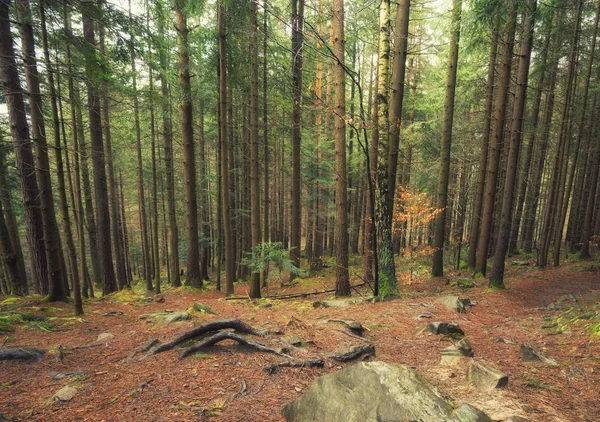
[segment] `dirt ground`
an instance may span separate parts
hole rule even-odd
[[[326,358],[333,353],[365,341],[344,334],[340,324],[328,322],[333,319],[353,319],[365,326],[365,337],[375,345],[377,360],[414,367],[456,403],[467,402],[485,411],[496,421],[518,414],[532,421],[600,421],[600,338],[591,334],[594,324],[599,328],[600,271],[598,262],[584,262],[553,269],[540,270],[528,265],[510,268],[506,291],[486,291],[483,279],[472,289],[453,287],[444,279],[428,280],[404,286],[401,298],[381,303],[368,302],[340,308],[313,307],[313,302],[331,297],[324,294],[301,299],[252,302],[248,300],[225,301],[218,291],[196,292],[184,288],[165,292],[160,303],[129,292],[85,303],[86,316],[73,320],[70,305],[45,303],[34,299],[1,305],[1,311],[16,310],[47,316],[50,327],[33,323],[16,324],[16,331],[0,336],[1,347],[30,346],[50,350],[41,361],[31,363],[12,361],[0,362],[0,414],[8,420],[57,421],[281,421],[280,410],[285,403],[300,396],[316,377],[347,366]],[[147,357],[142,354],[127,362],[127,356],[136,348],[154,338],[164,342],[202,322],[236,317],[259,329],[282,330],[283,334],[256,340],[278,348],[292,335],[304,338],[306,346],[293,349],[292,355],[299,360],[325,358],[325,368],[285,368],[269,376],[263,368],[286,359],[276,355],[256,352],[227,341],[182,360],[175,350]],[[415,334],[417,328],[432,321],[457,322],[464,330],[478,359],[500,369],[509,376],[508,388],[485,393],[469,385],[465,375],[467,361],[451,366],[440,365],[440,350],[451,344],[449,339],[429,334]],[[218,315],[194,312],[192,320],[160,325],[138,319],[139,315],[167,310],[184,311],[196,303],[208,304]],[[333,287],[334,279],[325,275],[284,288],[272,287],[270,294],[308,291]],[[521,361],[520,344],[528,342],[561,364],[557,367]],[[435,300],[448,292],[477,302],[468,313],[460,314],[446,309]],[[111,333],[115,338],[102,341],[102,346],[75,350],[57,359],[58,344],[65,348],[96,343],[100,333]],[[78,390],[70,401],[51,400],[52,396],[66,384]],[[55,380],[53,374],[72,371],[88,371],[83,375]],[[236,293],[243,296],[250,289],[243,283],[236,285]],[[365,287],[353,292],[353,298],[370,295]]]

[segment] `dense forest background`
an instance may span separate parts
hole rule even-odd
[[[39,293],[59,302],[73,296],[77,313],[83,312],[81,297],[104,295],[139,282],[159,293],[162,285],[201,288],[208,279],[230,296],[237,280],[251,278],[250,297],[257,297],[280,270],[292,277],[333,265],[336,270],[336,295],[349,295],[352,282],[367,283],[381,298],[395,296],[405,281],[416,274],[440,276],[449,268],[470,268],[476,277],[487,276],[492,287],[503,287],[506,255],[535,256],[538,266],[558,265],[567,254],[588,258],[597,246],[600,232],[600,127],[599,68],[595,60],[600,2],[577,0],[563,1],[469,0],[437,1],[311,0],[209,1],[193,0],[116,2],[52,0],[0,0],[0,75],[3,99],[0,146],[0,285],[3,294]]]

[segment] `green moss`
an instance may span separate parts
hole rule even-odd
[[[23,301],[23,299],[19,297],[10,297],[2,301],[2,305],[8,305],[18,303]]]
[[[544,389],[554,391],[560,391],[562,390],[558,387],[552,384],[546,383],[542,381],[537,380],[533,378],[527,378],[526,386],[531,388]]]

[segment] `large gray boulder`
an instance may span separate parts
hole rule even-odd
[[[287,421],[300,422],[308,421],[347,422],[408,422],[412,421],[427,422],[491,422],[490,418],[471,406],[464,405],[455,410],[451,404],[441,397],[437,389],[414,370],[405,366],[394,366],[381,362],[363,362],[334,373],[318,377],[302,396],[284,406],[282,413]]]

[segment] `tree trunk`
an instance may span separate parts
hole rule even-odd
[[[487,267],[488,248],[490,243],[496,192],[498,171],[501,153],[501,148],[503,141],[507,103],[508,91],[510,83],[515,29],[516,31],[516,2],[512,0],[508,17],[504,42],[503,64],[497,91],[494,112],[494,128],[490,140],[484,192],[484,202],[482,208],[482,219],[479,237],[475,271],[485,275]]]
[[[123,247],[119,233],[119,212],[117,186],[115,175],[113,154],[112,151],[112,141],[110,117],[109,96],[109,88],[108,81],[104,80],[102,83],[102,110],[104,141],[108,180],[110,220],[114,253],[114,259],[116,266],[116,272],[118,288],[122,289],[128,284],[125,263],[123,259]],[[104,25],[99,25],[99,45],[101,54],[107,59],[105,48],[105,30]]]
[[[481,220],[481,213],[483,204],[485,184],[489,147],[494,98],[494,92],[496,72],[496,60],[498,47],[499,29],[493,28],[491,41],[486,93],[484,109],[484,121],[481,142],[480,157],[475,196],[474,197],[471,224],[469,232],[469,249],[468,264],[470,268],[475,268],[476,264],[477,250]]]
[[[218,7],[219,71],[220,116],[221,174],[221,181],[222,187],[221,191],[225,252],[226,282],[226,296],[234,295],[235,268],[232,229],[230,209],[229,184],[229,159],[227,105],[227,76],[226,53],[225,14],[224,0],[219,0]]]
[[[388,296],[393,297],[398,294],[397,280],[396,280],[391,228],[392,218],[388,200],[388,168],[389,146],[389,76],[390,42],[390,0],[382,0],[380,7],[379,25],[378,76],[378,89],[377,94],[378,100],[378,141],[377,152],[375,212],[374,216],[376,235],[378,268],[380,273],[378,278],[382,286],[376,286],[377,295],[382,299]]]
[[[36,151],[36,171],[39,185],[40,203],[41,208],[48,269],[49,301],[67,301],[68,285],[66,267],[62,254],[60,242],[60,236],[56,219],[52,189],[52,186],[43,112],[43,104],[40,89],[40,83],[35,52],[31,13],[29,4],[29,0],[17,0],[16,3],[20,28],[24,66],[28,92],[32,126],[32,136]]]
[[[54,84],[54,69],[50,58],[47,35],[45,10],[43,0],[39,5],[40,21],[44,58],[47,71],[48,85],[51,103],[51,112],[52,116],[57,175],[59,196],[60,200],[64,234],[65,235],[71,268],[75,314],[82,315],[83,311],[79,276],[78,259],[73,237],[66,191],[65,175],[62,156],[60,122],[57,95]]]
[[[301,131],[302,79],[303,43],[304,37],[303,31],[304,23],[304,0],[292,0],[292,92],[293,112],[292,135],[292,178],[291,201],[291,217],[290,254],[295,266],[300,268],[301,218]]]
[[[443,257],[446,221],[446,215],[448,200],[448,187],[450,167],[452,134],[458,60],[458,52],[460,36],[460,25],[462,5],[462,0],[453,0],[453,5],[452,30],[450,38],[450,50],[448,62],[448,68],[443,123],[441,149],[441,163],[439,175],[438,188],[437,209],[441,211],[437,214],[436,219],[434,239],[434,250],[432,270],[432,276],[437,277],[443,276]]]
[[[388,167],[388,210],[393,216],[394,200],[397,178],[398,156],[403,101],[404,97],[404,92],[406,61],[408,50],[409,22],[410,0],[400,0],[398,6],[395,31],[396,36],[394,44],[394,57],[393,62],[394,76],[392,84],[391,105],[391,116]]]
[[[350,296],[350,285],[348,267],[348,209],[347,192],[348,188],[346,162],[346,130],[345,67],[344,0],[334,0],[332,25],[333,41],[333,47],[336,60],[335,65],[335,135],[334,139],[335,145],[335,180],[336,184],[335,191],[336,212],[335,231],[336,267],[336,296]]]
[[[504,186],[501,217],[493,262],[493,268],[489,278],[490,287],[497,288],[504,288],[504,278],[505,258],[510,238],[512,219],[515,184],[521,146],[522,132],[525,109],[530,59],[532,49],[535,15],[538,0],[530,0],[523,17],[524,25],[519,54],[519,60],[516,85],[509,150]]]
[[[96,72],[97,60],[90,53],[86,58],[86,69],[89,111],[89,117],[95,197],[98,235],[97,240],[100,269],[102,279],[103,295],[116,291],[117,287],[112,257],[110,222],[108,202],[108,194],[106,178],[106,165],[105,160],[100,109],[100,97],[98,83],[94,78]],[[93,23],[86,13],[83,13],[83,30],[85,38],[91,51],[95,53],[95,40]]]
[[[257,249],[262,241],[260,211],[260,196],[258,132],[259,128],[259,103],[258,76],[258,41],[257,2],[250,0],[250,24],[251,28],[250,43],[250,81],[251,85],[250,100],[250,120],[249,124],[250,132],[250,164],[251,230],[252,253],[256,260],[258,253]],[[260,272],[253,271],[251,275],[251,281],[250,298],[261,298],[260,285]]]

